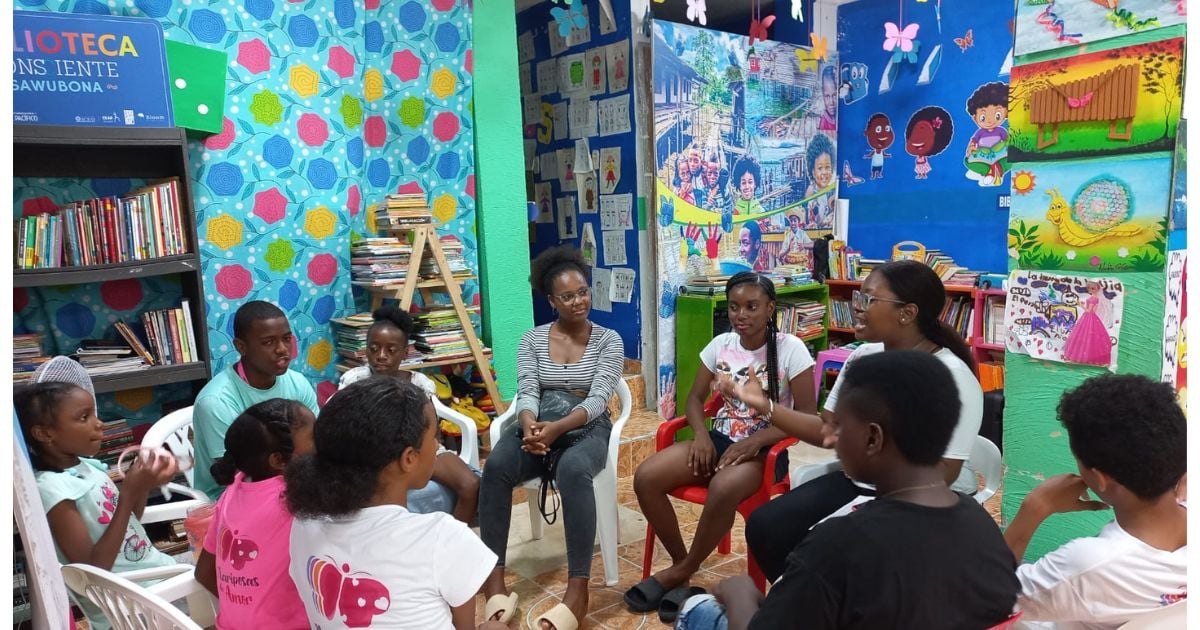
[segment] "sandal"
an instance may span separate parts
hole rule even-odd
[[[569,608],[563,603],[559,603],[538,618],[536,629],[541,630],[541,622],[545,621],[553,625],[556,630],[576,630],[579,626],[579,622]]]
[[[655,577],[651,576],[626,591],[623,599],[631,611],[641,613],[653,612],[657,610],[666,592],[665,588]]]
[[[508,624],[515,615],[518,601],[518,596],[515,592],[507,595],[500,594],[494,595],[487,600],[484,610],[484,620],[492,620],[497,613],[501,613],[499,618],[494,619],[503,623]]]
[[[671,590],[663,596],[658,609],[658,615],[661,622],[665,624],[673,624],[676,620],[686,601],[693,596],[706,594],[706,590],[697,586],[685,586]]]

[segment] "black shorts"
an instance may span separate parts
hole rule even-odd
[[[726,435],[714,429],[710,429],[708,433],[714,445],[718,460],[722,457],[725,452],[734,442]],[[788,474],[789,468],[789,463],[788,454],[785,449],[776,460],[776,465],[775,478],[776,482],[780,481]],[[765,447],[759,451],[759,455],[765,456],[771,447]]]

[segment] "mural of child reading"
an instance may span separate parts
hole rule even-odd
[[[761,173],[760,165],[753,159],[743,158],[736,163],[733,170],[733,181],[737,191],[737,197],[734,204],[735,214],[743,215],[763,213],[762,206],[756,197]]]
[[[916,158],[914,168],[915,178],[921,180],[927,179],[932,167],[929,162],[929,157],[938,155],[946,149],[953,136],[953,120],[946,110],[937,106],[926,106],[913,114],[905,128],[905,150]]]
[[[979,186],[999,186],[1003,184],[1005,175],[1009,170],[1008,149],[1008,131],[1004,126],[1008,117],[1008,85],[1001,82],[991,82],[978,87],[966,103],[966,110],[979,128],[969,141],[964,160],[967,178],[978,182]]]
[[[834,169],[833,162],[834,149],[833,142],[824,134],[816,134],[811,138],[806,151],[806,164],[810,180],[805,195],[809,196],[817,194],[829,187],[833,180]],[[834,192],[831,191],[807,203],[808,218],[807,225],[814,229],[830,229],[833,225]]]

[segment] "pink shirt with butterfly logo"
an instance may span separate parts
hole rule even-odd
[[[219,603],[217,626],[223,630],[304,629],[309,627],[300,595],[287,573],[290,557],[288,543],[293,522],[283,497],[285,486],[284,477],[278,476],[255,482],[246,481],[240,471],[218,500],[203,548],[215,557]]]

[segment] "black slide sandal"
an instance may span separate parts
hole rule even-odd
[[[661,583],[654,577],[649,577],[626,591],[623,598],[630,610],[634,612],[643,613],[656,611],[666,592]]]
[[[685,602],[692,596],[707,594],[706,590],[697,586],[686,586],[674,589],[664,595],[659,605],[658,614],[660,621],[665,624],[673,624],[676,620]]]

